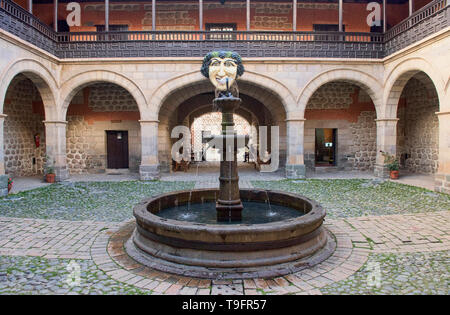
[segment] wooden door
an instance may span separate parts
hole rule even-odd
[[[107,168],[112,169],[118,169],[129,168],[129,160],[128,137],[128,131],[106,131],[107,135]]]

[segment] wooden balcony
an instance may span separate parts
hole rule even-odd
[[[288,58],[292,57],[319,58],[382,58],[408,46],[450,25],[450,0],[435,0],[385,33],[316,32],[270,32],[250,31],[218,32],[196,31],[150,31],[57,33],[28,12],[9,0],[0,0],[0,27],[5,30],[61,58],[168,57],[200,57],[212,50],[235,50],[244,57],[279,57]]]

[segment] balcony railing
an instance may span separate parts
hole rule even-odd
[[[10,0],[0,0],[0,27],[5,30],[61,58],[137,57],[194,57],[202,56],[213,49],[236,50],[244,57],[317,57],[340,58],[383,58],[450,25],[450,11],[449,0],[436,0],[427,5],[385,33],[315,32],[281,32],[237,31],[231,32],[171,31],[83,32],[57,33],[34,16]]]

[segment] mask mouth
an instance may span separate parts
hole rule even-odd
[[[216,80],[219,84],[224,85],[226,84],[227,78],[228,77],[216,77]]]

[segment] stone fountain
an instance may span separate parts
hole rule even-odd
[[[173,192],[146,199],[134,207],[136,228],[126,245],[127,253],[137,261],[145,265],[165,272],[210,279],[264,277],[278,276],[308,268],[328,258],[334,250],[335,242],[328,232],[322,225],[326,212],[318,203],[305,197],[290,193],[255,189],[239,189],[239,181],[236,156],[239,140],[247,141],[248,137],[240,140],[234,131],[233,113],[241,104],[236,79],[244,74],[241,57],[235,52],[216,51],[208,54],[204,59],[201,72],[216,87],[216,96],[213,102],[214,108],[222,112],[222,133],[218,141],[222,144],[220,168],[220,189],[202,189]]]

